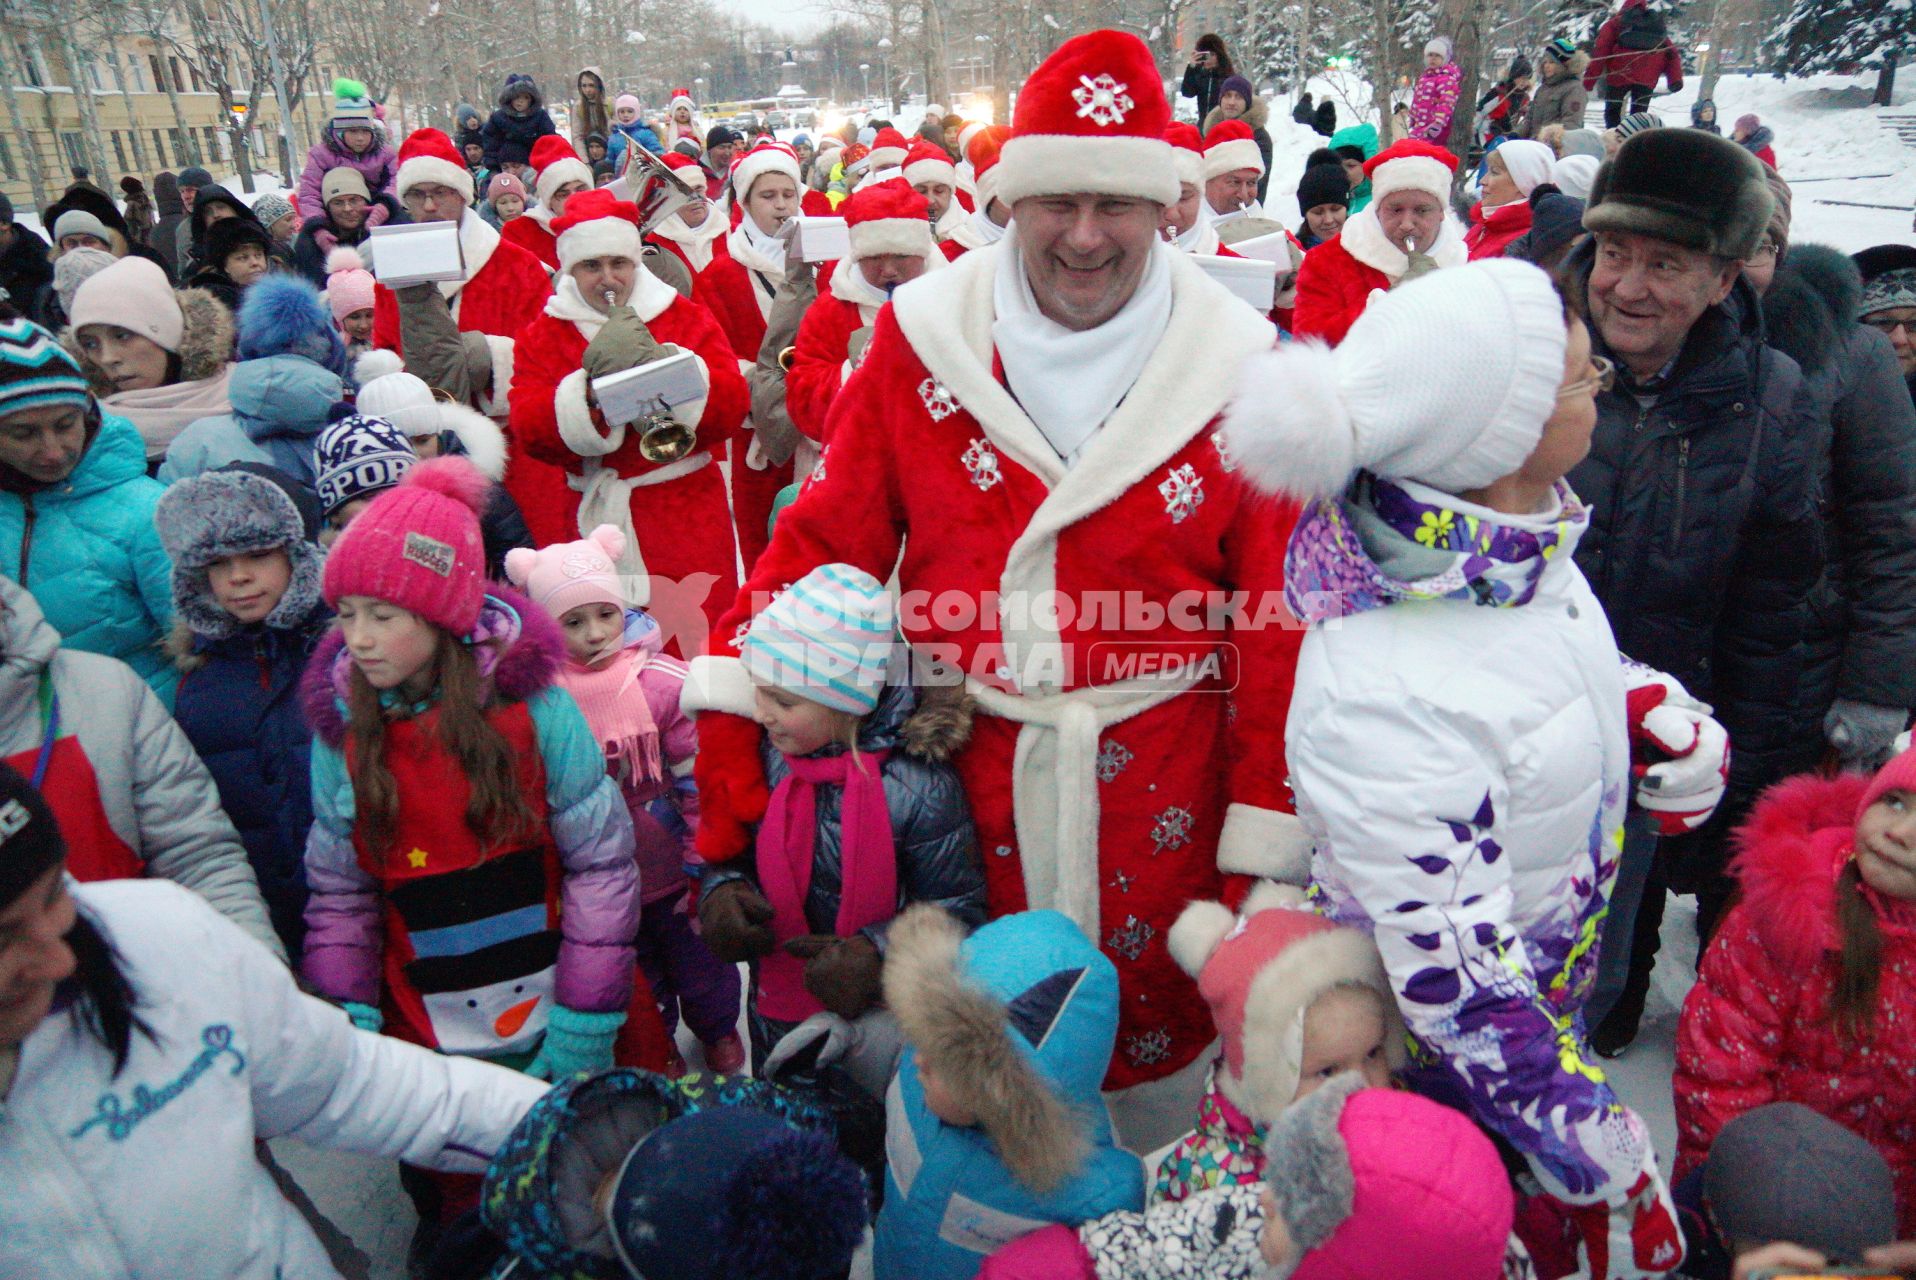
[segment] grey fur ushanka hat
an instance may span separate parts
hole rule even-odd
[[[1648,129],[1627,139],[1612,160],[1602,166],[1594,181],[1582,223],[1591,232],[1626,232],[1650,236],[1725,259],[1747,259],[1760,242],[1769,222],[1773,201],[1761,162],[1738,144],[1698,129]]]
[[[302,620],[319,600],[323,552],[308,536],[305,521],[288,487],[261,468],[254,470],[218,470],[191,477],[170,486],[155,509],[154,523],[173,565],[172,586],[178,614],[195,633],[216,638],[232,634],[240,624],[213,598],[207,566],[230,556],[285,549],[293,573],[279,604],[264,621],[267,627],[287,626]]]

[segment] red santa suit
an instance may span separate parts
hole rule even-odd
[[[678,257],[685,265],[694,281],[711,263],[728,231],[727,220],[719,210],[707,202],[705,218],[696,226],[690,225],[678,210],[653,227],[650,238],[653,243]],[[678,152],[669,152],[662,158],[666,166],[678,172],[687,183],[696,187],[702,178],[697,161]]]
[[[1386,195],[1399,190],[1418,190],[1434,196],[1447,211],[1451,176],[1458,162],[1446,149],[1414,139],[1398,142],[1367,161],[1364,168],[1374,187],[1371,203],[1350,215],[1340,232],[1307,252],[1299,273],[1292,331],[1297,337],[1316,337],[1336,345],[1368,304],[1372,291],[1391,289],[1409,269],[1409,257],[1386,237],[1376,211]],[[1460,265],[1469,259],[1462,229],[1446,211],[1435,244],[1427,251],[1439,268]]]
[[[646,584],[641,596],[661,578],[701,592],[707,618],[714,618],[736,594],[736,559],[723,483],[713,451],[734,435],[746,412],[749,394],[723,335],[708,312],[641,267],[629,303],[659,343],[696,353],[708,383],[706,399],[672,409],[672,416],[698,430],[698,445],[692,453],[671,463],[653,463],[641,456],[638,426],[608,426],[597,408],[588,404],[583,352],[605,323],[605,314],[588,304],[570,275],[564,274],[544,310],[520,334],[522,357],[512,394],[512,427],[528,452],[560,467],[572,478],[571,538],[604,522],[620,526],[628,544],[619,568],[629,582]],[[640,257],[635,207],[601,190],[579,194],[558,223],[562,264],[606,254]]]
[[[401,149],[396,188],[401,197],[410,187],[428,182],[460,191],[469,201],[458,226],[467,274],[464,280],[438,283],[459,331],[484,334],[491,357],[490,387],[473,407],[495,418],[505,418],[514,374],[515,336],[538,314],[551,294],[551,279],[546,267],[531,255],[509,244],[469,206],[474,187],[471,175],[444,132],[423,128],[410,134]],[[514,447],[504,486],[521,510],[535,543],[576,538],[565,515],[568,504],[563,473]],[[404,355],[397,300],[384,284],[375,286],[373,345]]]
[[[950,188],[947,207],[932,225],[934,238],[941,246],[947,243],[958,228],[967,222],[972,210],[959,197],[956,167],[944,149],[921,137],[912,143],[902,167],[903,179],[929,201],[932,186],[943,185]],[[954,259],[965,248],[961,245],[957,250],[946,255],[948,260]]]
[[[722,242],[723,247],[695,280],[694,297],[709,309],[727,336],[741,371],[753,367],[764,338],[773,298],[784,277],[783,249],[742,213],[737,225]],[[734,516],[742,559],[748,571],[768,541],[768,528],[777,493],[793,481],[792,463],[770,464],[756,454],[754,427],[748,422],[746,437],[733,452],[730,473]],[[778,173],[802,186],[796,154],[786,145],[766,142],[745,153],[733,166],[730,178],[735,208],[743,211],[753,183],[764,175]]]
[[[557,271],[559,263],[552,223],[559,214],[552,207],[558,189],[568,183],[581,183],[587,190],[595,186],[591,170],[564,137],[554,134],[540,138],[531,150],[530,163],[537,172],[534,191],[536,202],[519,217],[507,223],[501,232],[501,239],[534,255],[552,271]]]
[[[900,583],[903,633],[920,655],[962,673],[982,712],[956,765],[970,799],[994,914],[1048,906],[1065,912],[1101,945],[1118,970],[1122,1003],[1107,1088],[1192,1076],[1185,1105],[1194,1107],[1213,1030],[1203,1002],[1167,951],[1167,932],[1187,902],[1223,891],[1225,873],[1276,871],[1303,839],[1286,797],[1283,729],[1300,633],[1285,624],[1281,568],[1294,508],[1253,496],[1217,445],[1218,422],[1244,357],[1273,345],[1274,329],[1169,246],[1155,246],[1136,295],[1111,322],[1078,334],[1040,319],[1019,261],[1014,237],[904,286],[880,315],[867,357],[832,410],[827,448],[805,492],[781,515],[773,541],[685,686],[687,709],[750,714],[751,689],[736,656],[751,614],[773,592],[821,563],[845,562]],[[1104,31],[1069,40],[1025,85],[1016,135],[1006,144],[1001,198],[1088,191],[1170,202],[1178,190],[1162,131],[1170,116],[1149,51],[1133,36]],[[739,722],[721,716],[699,757],[701,792],[728,802],[757,758],[716,749]],[[1236,593],[1246,611],[1184,612],[1173,603]],[[1059,411],[1095,416],[1088,432],[1059,448]],[[1196,663],[1154,680],[1123,653]],[[1070,95],[1082,76],[1097,112],[1089,119]]]
[[[1004,140],[1011,134],[1007,127],[970,125],[966,127],[964,147],[968,159],[958,169],[959,181],[964,182],[969,167],[974,194],[973,208],[966,218],[952,229],[939,246],[953,262],[963,253],[997,243],[1005,234],[1010,216],[1006,206],[1006,224],[1000,224],[990,216],[990,209],[997,196],[996,168]]]

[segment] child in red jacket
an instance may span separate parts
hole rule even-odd
[[[1799,777],[1779,785],[1761,798],[1740,835],[1733,869],[1743,896],[1718,930],[1682,1012],[1674,1090],[1680,1136],[1678,1177],[1699,1166],[1726,1122],[1758,1106],[1781,1101],[1800,1102],[1866,1138],[1886,1159],[1896,1180],[1900,1235],[1916,1234],[1916,1041],[1909,1032],[1916,1019],[1916,750],[1906,750],[1873,776]]]

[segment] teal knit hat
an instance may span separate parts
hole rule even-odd
[[[0,420],[20,411],[54,404],[84,408],[90,401],[86,381],[74,359],[46,329],[20,317],[0,321]]]
[[[333,86],[335,101],[331,124],[334,129],[353,127],[377,129],[373,103],[363,82],[345,77],[335,78]]]
[[[863,717],[874,709],[885,684],[894,636],[894,612],[891,597],[882,582],[850,565],[835,562],[813,570],[783,592],[753,620],[739,655],[748,673],[756,679],[825,706]]]

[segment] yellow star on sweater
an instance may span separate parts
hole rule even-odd
[[[411,867],[415,869],[424,869],[428,859],[428,852],[422,848],[415,847],[408,852],[407,856]]]

